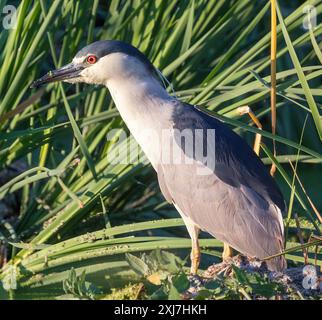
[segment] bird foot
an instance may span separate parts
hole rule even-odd
[[[240,254],[237,255],[233,257],[227,257],[223,262],[216,264],[211,265],[204,273],[203,276],[205,278],[213,278],[216,276],[220,275],[229,276],[232,272],[232,265],[234,265],[238,267],[248,269],[252,269],[254,272],[254,269],[259,269],[263,267],[263,262],[253,258],[249,258]]]

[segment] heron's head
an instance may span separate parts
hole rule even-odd
[[[48,72],[46,75],[32,83],[32,87],[37,87],[50,82],[63,81],[71,83],[81,82],[85,83],[103,85],[107,85],[109,81],[116,79],[121,81],[132,78],[149,77],[154,76],[155,70],[150,61],[136,48],[124,42],[112,40],[98,41],[85,47],[79,51],[70,63],[56,70]]]

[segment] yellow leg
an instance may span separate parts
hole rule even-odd
[[[228,260],[228,259],[233,257],[233,250],[228,244],[224,243],[224,249],[222,255],[222,257],[223,261]]]
[[[192,240],[192,248],[190,258],[191,256],[191,266],[190,273],[193,274],[193,275],[198,273],[198,270],[201,258],[201,254],[199,244],[198,237],[196,240]]]
[[[193,275],[197,274],[200,262],[201,255],[198,238],[200,230],[189,218],[183,215],[182,216],[192,241],[192,247],[190,256],[191,260],[191,266],[190,273]]]

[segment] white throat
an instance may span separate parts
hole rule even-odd
[[[121,116],[132,134],[143,150],[155,169],[159,160],[160,154],[160,143],[157,143],[156,139],[161,136],[162,129],[167,129],[172,127],[173,98],[171,97],[157,80],[150,76],[142,77],[142,74],[140,78],[128,77],[130,78],[116,77],[107,81],[106,85],[110,92],[115,104],[119,111]]]

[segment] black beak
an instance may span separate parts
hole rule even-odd
[[[37,88],[42,85],[48,83],[52,82],[61,81],[78,77],[80,73],[84,68],[85,67],[81,65],[77,65],[73,63],[70,63],[56,70],[48,72],[48,73],[39,79],[33,82],[30,87],[33,88]]]

